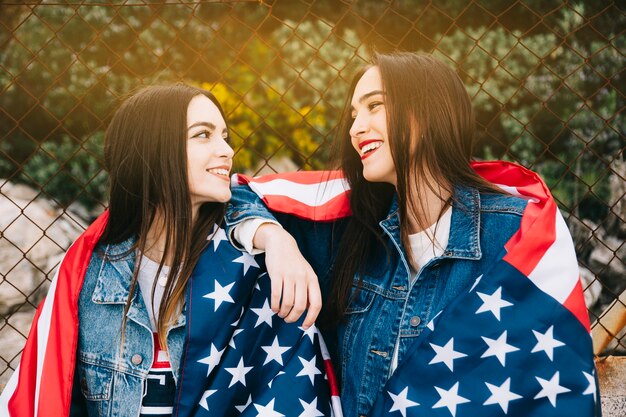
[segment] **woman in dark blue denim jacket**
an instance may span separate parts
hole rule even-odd
[[[253,218],[277,219],[294,238],[319,277],[325,299],[319,326],[337,330],[327,332],[340,376],[343,409],[347,417],[368,415],[377,397],[413,342],[440,311],[476,279],[484,268],[500,258],[505,244],[518,229],[527,200],[506,193],[477,174],[470,165],[475,136],[474,120],[470,98],[456,73],[431,55],[403,54],[377,54],[372,63],[355,77],[338,132],[340,166],[351,190],[350,201],[352,216],[334,223],[315,223],[278,213],[273,217],[248,187],[236,187],[227,214],[227,224],[240,244],[266,250],[267,263],[284,261],[284,248],[293,245],[293,239],[279,227],[270,223],[250,228]]]

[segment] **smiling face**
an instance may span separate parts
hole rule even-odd
[[[225,121],[216,105],[210,99],[203,95],[197,95],[189,102],[187,113],[187,163],[189,187],[193,207],[195,211],[204,202],[227,202],[231,196],[229,176],[234,152],[227,142],[228,132]]]
[[[370,182],[383,182],[397,185],[396,171],[390,148],[387,131],[387,116],[385,108],[385,95],[379,68],[375,66],[370,68],[365,72],[356,85],[351,102],[351,108],[353,121],[350,131],[351,143],[361,159],[363,166],[363,177]]]

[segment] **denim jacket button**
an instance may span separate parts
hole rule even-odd
[[[412,316],[410,320],[410,325],[414,327],[416,327],[420,324],[421,320],[419,316]]]
[[[138,365],[142,363],[143,359],[141,355],[137,354],[136,354],[132,356],[131,361],[134,365]]]

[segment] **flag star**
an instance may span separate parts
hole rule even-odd
[[[542,387],[541,391],[533,398],[536,399],[547,397],[552,405],[556,408],[556,399],[557,395],[572,391],[569,389],[559,385],[559,371],[557,371],[550,380],[546,380],[539,377],[535,377]]]
[[[258,276],[256,281],[255,284],[254,288],[259,291],[261,291],[260,284],[261,279],[263,279],[263,277],[267,275],[267,272],[263,272]]]
[[[554,326],[552,325],[545,333],[541,333],[537,331],[533,330],[533,332],[537,340],[537,343],[532,350],[531,353],[537,352],[544,351],[550,360],[553,361],[553,354],[554,348],[560,347],[566,345],[564,343],[558,340],[553,337],[553,332]]]
[[[275,399],[272,399],[267,405],[263,406],[259,404],[254,404],[254,406],[257,410],[258,414],[256,415],[259,417],[286,417],[282,414],[274,410],[274,405]]]
[[[209,410],[207,398],[216,392],[218,391],[216,390],[206,390],[203,394],[200,400],[199,405],[203,408],[208,411]]]
[[[519,399],[524,397],[510,391],[510,382],[511,378],[508,378],[503,384],[499,386],[495,385],[485,382],[492,395],[485,401],[483,405],[498,404],[502,409],[505,414],[508,414],[508,408],[509,402],[515,400]]]
[[[502,287],[499,287],[493,294],[489,295],[479,292],[475,293],[482,299],[483,303],[476,312],[476,314],[491,311],[498,321],[500,321],[500,309],[503,308],[512,306],[513,304],[501,298],[501,293]]]
[[[208,294],[203,296],[203,298],[207,298],[212,299],[215,301],[214,311],[217,311],[222,302],[234,303],[233,299],[229,293],[235,283],[232,283],[224,287],[222,287],[220,283],[215,279],[215,290]]]
[[[277,336],[275,336],[273,343],[269,346],[262,346],[262,349],[268,354],[263,364],[265,365],[273,360],[282,366],[283,364],[282,355],[291,348],[289,347],[280,347]]]
[[[299,398],[299,400],[303,408],[303,412],[297,417],[322,417],[325,415],[317,409],[317,397],[310,403],[308,403]]]
[[[243,264],[243,270],[244,276],[248,271],[251,266],[252,267],[259,268],[259,266],[253,256],[247,253],[242,253],[242,256],[232,261],[234,262]]]
[[[244,307],[242,307],[241,312],[239,316],[236,321],[231,324],[232,327],[237,327],[244,313]]]
[[[272,327],[272,317],[276,314],[272,311],[267,299],[265,299],[263,307],[259,308],[251,308],[250,310],[254,312],[258,317],[256,323],[254,327],[258,327],[261,323],[265,323]]]
[[[481,358],[489,357],[494,356],[498,359],[502,366],[505,366],[506,358],[506,354],[520,350],[520,349],[514,346],[507,344],[507,331],[505,331],[496,339],[492,339],[485,337],[481,336],[482,338],[488,346],[487,350],[482,354]]]
[[[594,404],[596,401],[596,395],[597,393],[595,376],[586,372],[583,371],[583,374],[587,380],[589,384],[585,391],[584,390],[583,395],[593,395],[594,400]]]
[[[214,252],[216,252],[221,241],[228,241],[226,234],[224,229],[216,225],[215,224],[212,232],[208,239],[212,239],[211,240],[214,246]]]
[[[441,388],[434,386],[440,397],[439,401],[431,408],[439,408],[446,407],[453,417],[455,417],[457,405],[470,402],[471,401],[467,399],[458,395],[459,381],[448,390],[445,390]]]
[[[230,383],[229,388],[238,383],[242,383],[242,385],[246,386],[246,382],[245,378],[246,374],[250,372],[254,367],[248,367],[244,366],[243,358],[241,358],[237,366],[233,368],[225,368],[226,371],[233,375]]]
[[[284,371],[279,371],[276,375],[275,377],[274,377],[269,381],[268,386],[271,390],[273,382],[278,376],[280,376],[286,374]]]
[[[482,274],[477,277],[472,286],[469,290],[469,292],[472,292],[474,289],[479,283],[483,276]]]
[[[241,413],[252,403],[251,396],[250,394],[247,401],[245,404],[237,406],[234,407]]]
[[[445,346],[440,346],[430,343],[430,345],[433,349],[435,351],[435,355],[429,364],[441,363],[442,362],[453,372],[453,360],[460,358],[468,356],[463,353],[454,350],[454,338],[451,338]]]
[[[427,325],[426,327],[432,331],[434,330],[434,324],[435,320],[442,312],[443,311],[439,311],[430,321]]]
[[[240,333],[244,331],[244,329],[236,329],[233,333],[233,334],[230,341],[229,342],[229,346],[230,346],[234,349],[236,349],[235,341],[235,337]]]
[[[300,357],[297,358],[302,362],[303,368],[296,376],[308,376],[310,379],[312,385],[314,385],[314,379],[315,375],[322,374],[322,373],[316,366],[316,358],[314,355],[313,358],[308,361]]]
[[[408,399],[408,386],[398,394],[394,394],[389,391],[388,392],[393,402],[393,404],[389,411],[389,413],[396,411],[400,411],[403,417],[406,417],[406,412],[407,408],[416,406],[420,405],[419,403],[412,401]]]
[[[205,357],[197,362],[208,365],[207,376],[208,377],[215,367],[218,365],[225,350],[225,348],[220,351],[218,351],[214,344],[211,344],[210,352],[209,356]]]
[[[308,336],[313,344],[314,342],[314,337],[317,332],[317,329],[315,325],[313,324],[312,326],[307,329],[304,329],[302,326],[298,327],[300,330],[304,332],[303,337],[306,336]]]

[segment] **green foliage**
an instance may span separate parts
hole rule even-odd
[[[36,185],[65,205],[78,200],[90,206],[105,199],[105,175],[99,172],[103,131],[120,100],[141,85],[183,81],[211,89],[225,106],[236,152],[236,170],[255,172],[267,159],[285,155],[305,169],[326,167],[330,157],[330,139],[347,96],[347,83],[355,66],[362,65],[370,50],[430,50],[459,70],[474,101],[482,147],[479,157],[513,159],[541,172],[563,208],[597,220],[607,211],[602,204],[608,200],[607,167],[624,147],[624,108],[623,55],[626,39],[617,35],[625,23],[622,15],[579,0],[555,8],[540,0],[530,0],[513,5],[505,0],[467,4],[453,0],[438,3],[401,1],[390,4],[366,0],[349,4],[319,0],[310,5],[304,1],[269,7],[255,3],[207,3],[193,6],[165,4],[131,7],[37,6],[7,13],[16,22],[1,22],[14,30],[1,33],[0,75],[0,176]]]
[[[623,38],[614,38],[614,45],[600,39],[570,36],[566,43],[559,33],[567,34],[579,30],[585,23],[582,17],[583,7],[578,4],[577,9],[565,8],[556,28],[552,32],[526,34],[516,31],[510,32],[501,27],[494,29],[479,28],[455,31],[441,41],[436,54],[458,67],[473,98],[482,146],[480,156],[511,158],[541,173],[563,209],[597,221],[605,217],[610,194],[606,174],[609,164],[620,152],[624,145],[624,118],[620,110],[624,105],[624,97],[616,88],[624,59],[619,50],[625,46]]]
[[[26,182],[33,183],[40,187],[44,193],[56,200],[61,205],[68,205],[76,200],[88,208],[92,208],[100,201],[106,192],[108,177],[102,168],[99,156],[102,154],[103,136],[102,132],[98,132],[80,144],[67,136],[63,136],[59,142],[46,142],[41,145],[24,166],[23,172]]]

